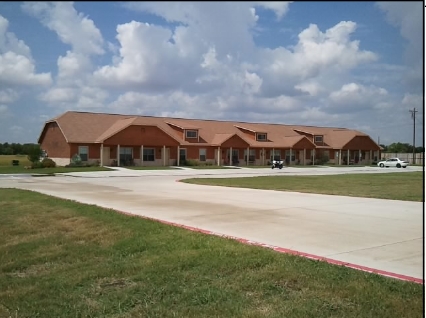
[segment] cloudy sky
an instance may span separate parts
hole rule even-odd
[[[159,116],[343,127],[361,130],[382,143],[402,142],[413,143],[413,122],[409,110],[415,107],[419,110],[416,116],[416,146],[423,144],[423,20],[424,8],[422,2],[339,2],[59,2],[0,2],[0,142],[36,142],[45,121],[69,110]]]

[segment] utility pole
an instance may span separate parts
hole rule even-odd
[[[413,164],[415,164],[415,121],[416,113],[417,111],[415,107],[414,110],[409,110],[410,113],[414,123],[413,128]]]

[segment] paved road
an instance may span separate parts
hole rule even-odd
[[[175,181],[189,177],[233,177],[267,175],[317,175],[351,173],[377,173],[422,171],[422,167],[409,167],[405,169],[384,169],[373,167],[300,168],[288,167],[281,170],[247,168],[243,169],[199,170],[192,169],[172,170],[138,170],[120,169],[109,172],[70,173],[53,177],[32,178],[27,176],[3,176],[0,180],[0,187],[13,187],[32,190],[47,194],[144,216],[267,244],[392,273],[417,278],[423,278],[423,203],[387,200],[260,190],[191,185]]]

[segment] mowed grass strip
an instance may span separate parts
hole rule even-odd
[[[122,168],[125,168],[135,170],[165,170],[176,169],[175,167],[171,166],[126,166]]]
[[[309,176],[292,176],[288,175],[282,176],[247,177],[233,178],[195,178],[182,180],[182,182],[196,184],[259,189],[323,194],[360,197],[387,199],[423,202],[423,172],[407,172],[405,173],[352,174],[331,175]]]
[[[25,169],[25,166],[31,166],[31,163],[28,159],[26,155],[0,155],[0,174],[49,174],[60,173],[75,172],[98,171],[110,171],[111,169],[103,167],[58,167],[52,168],[30,169]],[[12,160],[19,160],[19,166],[12,166]]]
[[[111,171],[111,169],[104,167],[95,167],[97,166],[89,167],[65,167],[45,168],[29,169],[25,169],[24,166],[0,166],[0,174],[53,174],[57,173],[80,172],[103,171]]]
[[[135,217],[126,216],[113,211],[60,199],[28,191],[0,188],[0,317],[245,317],[421,317],[423,313],[423,285],[397,280],[291,255],[281,254],[265,248],[246,245],[228,239],[205,235]]]

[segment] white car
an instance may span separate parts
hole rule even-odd
[[[380,161],[376,164],[381,168],[386,167],[390,167],[405,168],[410,164],[408,163],[410,162],[401,160],[398,158],[390,158],[384,161]]]

